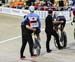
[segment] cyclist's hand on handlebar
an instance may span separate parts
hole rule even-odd
[[[36,29],[35,28],[32,29],[35,33]]]
[[[61,24],[65,22],[64,21],[60,21]]]
[[[26,25],[26,28],[33,31],[36,31],[36,28],[33,28],[28,25]]]

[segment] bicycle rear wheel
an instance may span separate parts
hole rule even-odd
[[[41,47],[39,39],[35,39],[34,48],[35,50],[36,48],[36,54],[39,55],[40,55],[41,51]]]
[[[67,37],[65,32],[62,32],[61,37],[59,37],[59,42],[61,47],[66,48],[67,44]],[[54,40],[55,47],[58,48],[58,46],[56,42],[56,40]]]

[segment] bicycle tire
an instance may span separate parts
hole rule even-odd
[[[67,37],[65,32],[63,32],[64,36],[64,43],[63,47],[66,48],[67,44]]]
[[[41,51],[41,47],[40,42],[37,38],[36,40],[35,38],[34,49],[36,49],[36,54],[39,55],[40,55]]]
[[[60,45],[62,48],[66,48],[67,44],[67,37],[65,32],[62,33],[63,41],[59,41]],[[56,48],[58,48],[58,46],[55,39],[54,38],[54,43]],[[61,44],[62,44],[62,45],[61,46]]]

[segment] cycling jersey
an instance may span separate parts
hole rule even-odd
[[[62,31],[64,29],[66,22],[66,18],[63,16],[58,16],[56,20],[59,21],[64,21],[61,25]],[[58,23],[57,26],[59,25]]]
[[[23,26],[25,22],[28,21],[30,27],[34,28],[37,27],[35,28],[40,28],[41,26],[40,22],[39,17],[38,15],[34,13],[31,13],[27,15],[26,14],[25,19],[24,17],[21,23]]]

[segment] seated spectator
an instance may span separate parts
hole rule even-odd
[[[29,6],[33,5],[36,0],[27,0],[26,2],[27,6]]]
[[[55,8],[59,10],[64,10],[65,8],[66,5],[67,7],[67,1],[65,0],[55,0],[55,2],[54,6],[58,8]]]
[[[52,3],[53,4],[50,0],[45,0],[45,5],[49,7]]]
[[[54,5],[54,1],[56,0],[51,0],[49,1],[53,4],[51,5]]]
[[[13,8],[22,9],[23,5],[24,7],[24,2],[21,0],[17,1],[17,0],[13,1],[10,2],[10,7]]]
[[[18,9],[22,9],[23,5],[24,7],[24,2],[21,0],[19,0],[17,5],[16,8]]]
[[[48,7],[44,5],[44,6],[41,7],[41,10],[47,11],[48,9]]]
[[[11,1],[10,3],[10,7],[13,8],[14,8],[14,2]]]
[[[12,0],[10,3],[10,7],[12,8],[16,8],[17,4],[18,6],[18,1],[15,0],[15,1]]]
[[[75,5],[75,0],[71,0],[73,1],[73,4],[71,5]]]
[[[2,4],[5,4],[5,0],[2,0]]]
[[[34,5],[35,9],[37,10],[38,9],[40,5],[40,1],[38,0],[36,0],[33,5]]]
[[[40,9],[43,10],[48,10],[48,6],[47,6],[45,1],[41,0],[40,1]]]
[[[71,6],[72,6],[73,2],[72,0],[68,0],[68,5]]]

